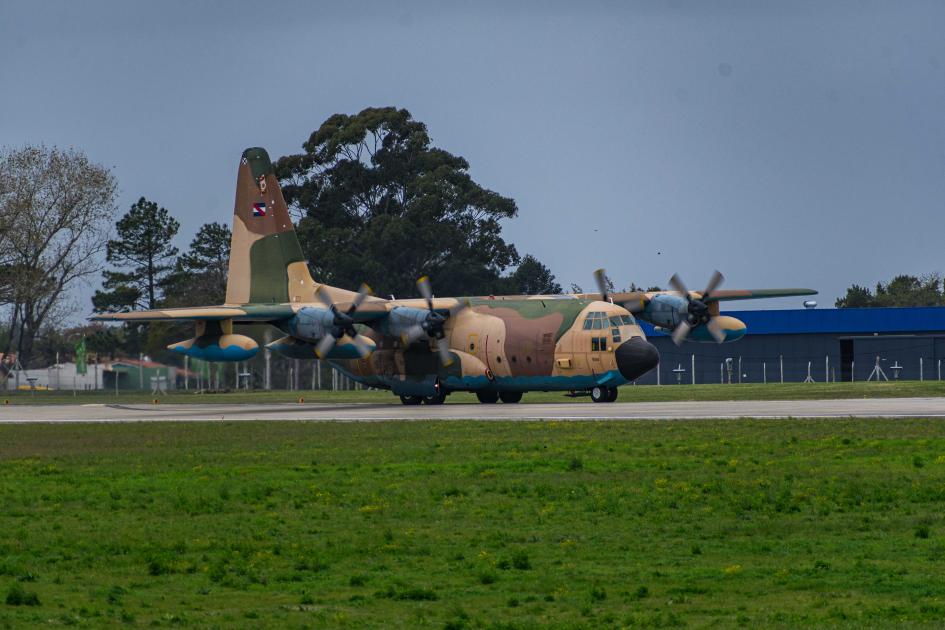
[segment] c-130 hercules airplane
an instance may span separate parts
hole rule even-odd
[[[167,346],[175,352],[210,361],[246,361],[260,349],[255,340],[233,332],[234,324],[269,324],[286,334],[266,347],[292,359],[326,359],[333,368],[365,386],[392,390],[404,404],[441,404],[451,391],[474,391],[481,403],[519,403],[524,392],[536,390],[589,393],[594,402],[611,402],[617,399],[617,387],[632,382],[659,364],[659,354],[638,325],[636,317],[672,333],[673,340],[731,342],[745,335],[745,323],[719,314],[719,301],[815,294],[810,289],[717,290],[723,276],[716,271],[704,292],[689,292],[675,275],[670,281],[675,291],[615,293],[608,295],[603,270],[594,273],[601,292],[593,294],[436,298],[426,277],[416,282],[422,299],[386,299],[371,296],[366,284],[356,292],[321,284],[311,277],[269,157],[262,147],[244,150],[238,172],[226,299],[223,305],[94,315],[93,320],[145,321],[194,320],[196,337]]]

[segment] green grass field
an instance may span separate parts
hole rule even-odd
[[[945,616],[945,425],[940,420],[850,420],[658,422],[259,423],[0,426],[0,627],[55,625],[115,626],[491,628],[669,626],[940,626]]]
[[[945,397],[945,381],[897,381],[891,382],[749,384],[724,384],[643,386],[621,386],[619,401],[628,402],[723,400],[777,400],[900,397]],[[345,391],[267,391],[257,390],[220,393],[173,392],[156,398],[162,403],[281,403],[296,402],[301,396],[306,402],[371,403],[399,403],[398,398],[388,391],[371,390]],[[31,404],[148,403],[155,398],[150,392],[123,391],[118,394],[111,392],[77,392],[74,396],[71,391],[26,391],[2,393],[2,401],[8,404]],[[589,397],[570,398],[559,392],[528,392],[523,399],[523,403],[576,402],[590,402]],[[454,393],[448,399],[448,403],[467,403],[477,401],[472,393]]]

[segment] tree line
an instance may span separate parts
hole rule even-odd
[[[942,277],[934,272],[923,276],[899,275],[888,282],[878,282],[874,290],[854,284],[847,289],[846,294],[835,302],[836,308],[897,307],[945,306],[945,288]]]

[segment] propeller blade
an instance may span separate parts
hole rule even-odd
[[[359,291],[349,308],[347,312],[349,315],[354,313],[363,302],[367,296],[373,293],[372,289],[365,283],[362,283],[359,289]]]
[[[720,272],[716,270],[711,277],[702,295],[703,300],[707,299],[710,294],[715,291],[718,287],[724,280],[724,276]]]
[[[359,335],[354,335],[356,336],[351,337],[356,350],[361,358],[364,359],[371,355],[373,351],[370,345],[365,342],[363,338]]]
[[[644,294],[640,294],[639,298],[635,298],[621,303],[621,305],[631,313],[635,314],[644,311],[646,306]]]
[[[404,346],[408,346],[425,335],[426,331],[418,324],[409,328],[406,332],[402,334],[401,339]]]
[[[672,339],[675,345],[679,346],[685,339],[690,331],[691,326],[687,320],[683,320],[674,330],[672,334]]]
[[[337,341],[333,334],[327,334],[321,339],[316,347],[315,352],[319,359],[324,359],[329,354],[336,344]]]
[[[471,305],[470,301],[468,299],[460,302],[456,305],[450,308],[449,313],[449,317],[452,318],[456,316]]]
[[[689,292],[688,290],[677,274],[674,274],[669,281],[674,290],[682,294],[682,296],[689,300]]]
[[[711,318],[707,325],[708,330],[717,343],[724,343],[726,336],[725,331],[721,327],[721,326],[716,318]]]
[[[437,348],[442,365],[447,366],[451,365],[454,362],[450,351],[449,341],[444,337],[442,337],[437,340]]]
[[[608,301],[609,299],[607,289],[607,280],[604,268],[600,268],[595,271],[593,275],[597,284],[602,301]]]
[[[332,301],[325,290],[323,290],[323,286],[319,286],[315,293],[315,297],[319,299],[325,306],[334,311],[334,305]]]
[[[433,310],[433,304],[432,300],[433,296],[431,285],[428,276],[422,276],[416,283],[419,291],[427,303],[429,310]]]

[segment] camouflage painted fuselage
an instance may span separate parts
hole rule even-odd
[[[581,390],[600,385],[612,387],[629,382],[618,369],[614,351],[620,344],[633,338],[645,339],[643,332],[626,310],[614,304],[591,300],[562,298],[469,298],[470,306],[446,326],[453,363],[443,366],[429,340],[422,340],[405,347],[400,339],[380,334],[365,325],[361,332],[376,342],[375,353],[364,359],[333,360],[332,364],[352,378],[369,386],[392,389],[397,394],[430,395],[438,384],[449,391],[493,389],[497,391],[564,390]],[[584,329],[584,323],[590,313],[602,313],[606,317],[607,327]],[[421,306],[423,302],[399,301],[405,307]],[[606,320],[596,316],[599,323]]]

